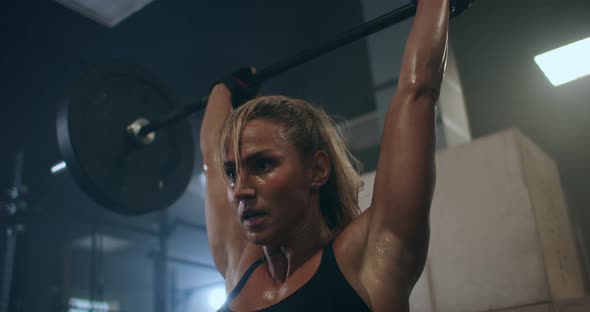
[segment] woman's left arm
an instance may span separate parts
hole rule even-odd
[[[371,206],[368,210],[367,253],[370,257],[379,257],[379,252],[394,245],[401,262],[410,270],[412,286],[420,275],[424,265],[428,248],[429,226],[429,212],[435,184],[435,111],[446,64],[448,38],[449,0],[419,0],[415,21],[405,47],[397,91],[390,105],[386,117],[375,181]]]

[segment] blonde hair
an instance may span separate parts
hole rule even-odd
[[[266,96],[251,100],[232,112],[221,132],[218,154],[220,169],[224,172],[223,165],[229,144],[233,144],[236,162],[236,173],[240,168],[240,140],[235,139],[240,137],[247,123],[255,119],[266,119],[277,122],[284,126],[283,137],[300,151],[302,155],[310,155],[318,150],[322,150],[328,155],[331,165],[331,172],[327,181],[320,190],[320,209],[325,222],[331,232],[335,235],[341,232],[360,212],[358,205],[358,194],[362,184],[359,172],[361,168],[360,164],[350,152],[341,132],[333,120],[320,108],[303,100],[293,99],[283,96]]]

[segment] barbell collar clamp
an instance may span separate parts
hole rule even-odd
[[[141,145],[148,145],[154,142],[157,134],[153,131],[148,133],[144,135],[141,134],[141,130],[146,126],[150,124],[150,122],[147,118],[140,117],[132,123],[127,126],[127,133],[128,137],[132,139],[135,142]]]

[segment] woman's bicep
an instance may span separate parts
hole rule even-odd
[[[435,184],[435,166],[434,159],[435,137],[435,100],[427,95],[418,95],[411,91],[407,92],[400,90],[394,99],[397,103],[391,107],[387,117],[375,179],[371,206],[370,235],[377,237],[386,234],[396,235],[409,251],[417,251],[423,249],[424,235],[428,229],[429,212]]]

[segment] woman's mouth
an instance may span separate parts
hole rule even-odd
[[[264,218],[267,214],[263,212],[249,211],[250,212],[245,212],[243,216],[242,217],[242,222],[248,227],[255,227],[259,226],[263,223],[264,219]]]

